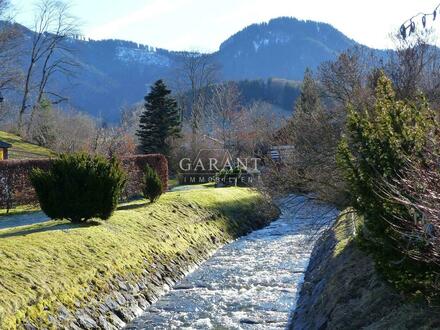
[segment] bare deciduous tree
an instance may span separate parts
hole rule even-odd
[[[269,184],[284,192],[295,191],[302,193],[313,193],[321,200],[343,206],[345,202],[345,189],[344,182],[336,162],[336,154],[338,145],[344,125],[344,120],[340,118],[340,112],[337,107],[333,110],[322,106],[320,98],[316,99],[318,92],[318,86],[313,81],[312,77],[309,72],[308,83],[302,83],[301,95],[296,104],[295,112],[292,118],[288,120],[284,127],[278,131],[274,139],[274,144],[284,148],[279,161],[268,166],[269,172],[267,176]],[[344,99],[346,91],[357,88],[353,80],[347,86],[335,89],[335,97],[341,97],[340,102],[349,102]],[[344,75],[337,70],[331,82],[331,86],[345,86]],[[334,68],[339,67],[339,63]]]
[[[268,103],[261,101],[257,101],[243,108],[242,113],[239,117],[239,122],[235,124],[239,131],[240,132],[239,139],[238,151],[246,156],[254,156],[260,158],[265,157],[269,151],[272,144],[273,144],[274,134],[281,126],[282,119],[276,116],[274,112],[274,106]]]
[[[25,74],[23,91],[23,95],[19,111],[18,126],[20,133],[23,127],[23,118],[26,110],[31,106],[31,121],[44,95],[55,104],[63,101],[66,99],[54,91],[47,90],[48,84],[55,73],[69,76],[73,74],[74,70],[78,65],[73,59],[72,55],[72,51],[67,40],[78,34],[77,21],[69,13],[69,7],[67,3],[55,0],[42,0],[37,6],[37,12],[34,25],[34,32],[32,36],[28,65]]]
[[[337,106],[344,106],[348,104],[359,104],[368,100],[372,93],[368,88],[369,79],[371,71],[374,67],[381,66],[381,62],[372,54],[361,48],[355,47],[344,52],[334,61],[327,61],[320,65],[318,72],[318,78],[323,87],[324,95],[335,101]]]
[[[120,126],[125,134],[128,134],[134,138],[132,139],[136,139],[136,133],[139,127],[139,119],[144,109],[143,103],[137,103],[130,106],[123,106],[121,110],[120,121]]]
[[[389,60],[384,67],[385,71],[392,81],[398,98],[403,99],[411,99],[415,97],[417,93],[422,92],[426,95],[429,101],[434,105],[439,105],[440,101],[440,54],[437,47],[432,46],[433,41],[433,34],[431,30],[414,33],[411,38],[403,39],[400,35],[393,38],[396,45],[396,50],[389,53]]]
[[[216,82],[218,74],[218,66],[212,62],[211,57],[207,54],[203,54],[196,52],[189,52],[183,54],[182,58],[176,73],[176,88],[179,94],[178,100],[184,113],[181,115],[189,114],[189,119],[192,135],[192,148],[197,150],[197,139],[200,132],[201,124],[206,113],[206,109],[208,101],[208,96],[209,88]]]
[[[10,14],[10,4],[9,0],[0,0],[0,96],[2,92],[17,87],[20,82],[21,77],[19,65],[17,59],[20,53],[20,32],[16,25],[12,21]],[[10,108],[5,101],[0,104],[0,120],[9,114]]]
[[[102,125],[98,129],[97,127],[92,150],[90,151],[95,154],[99,154],[108,157],[118,157],[135,154],[136,149],[136,145],[133,136],[126,131],[123,126],[110,126]]]
[[[56,135],[57,137],[56,142],[52,150],[59,152],[68,152],[68,153],[81,151],[86,152],[91,150],[91,144],[96,133],[96,121],[88,115],[79,112],[72,109],[68,109],[66,110],[58,110],[58,113],[56,127],[57,131]]]
[[[208,111],[207,116],[209,124],[208,130],[216,138],[223,141],[225,148],[236,144],[235,124],[238,120],[242,106],[240,102],[240,95],[237,85],[231,82],[232,83],[217,84],[211,88],[211,94],[208,101]]]

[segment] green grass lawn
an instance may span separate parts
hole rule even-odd
[[[40,207],[37,205],[20,205],[22,206],[17,206],[9,210],[9,212],[5,209],[0,208],[0,221],[6,216],[22,214],[31,212],[40,211]]]
[[[13,145],[9,150],[9,158],[12,159],[42,158],[56,155],[50,150],[46,148],[33,144],[26,142],[20,137],[16,135],[2,131],[0,131],[0,140],[9,143]]]
[[[174,187],[179,185],[178,180],[179,179],[173,178],[169,178],[168,181],[168,188],[170,189]]]
[[[121,205],[111,218],[105,222],[94,222],[83,225],[77,225],[64,221],[50,221],[45,223],[12,229],[0,230],[0,329],[19,328],[24,320],[30,320],[40,328],[49,327],[48,316],[55,311],[59,303],[73,309],[78,302],[84,306],[91,298],[99,299],[99,295],[106,290],[108,282],[115,276],[122,278],[143,272],[151,261],[164,260],[171,260],[191,246],[203,243],[215,236],[222,242],[226,242],[245,232],[252,227],[248,223],[258,220],[262,213],[258,211],[258,206],[262,204],[261,196],[252,190],[241,188],[220,188],[166,193],[157,203],[149,204],[144,199]]]

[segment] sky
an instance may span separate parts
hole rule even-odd
[[[306,20],[312,20],[329,23],[349,37],[370,47],[379,48],[388,48],[393,46],[389,35],[397,30],[403,22],[419,12],[432,12],[440,0],[370,0],[366,1],[352,0],[71,0],[71,11],[78,19],[82,34],[93,39],[121,39],[172,50],[196,50],[206,52],[216,51],[224,40],[248,25],[267,21],[280,16],[290,16]],[[34,0],[11,0],[15,10],[15,18],[20,23],[30,27],[33,18]],[[433,27],[440,25],[440,19],[432,23]]]

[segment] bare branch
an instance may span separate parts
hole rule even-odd
[[[27,131],[29,131],[35,112],[38,108],[44,96],[54,95],[54,93],[47,93],[46,89],[53,75],[57,73],[64,75],[72,75],[79,64],[75,62],[72,51],[68,45],[68,39],[73,37],[78,34],[76,19],[69,14],[70,9],[68,4],[64,2],[55,0],[43,0],[36,5],[37,14],[35,18],[32,42],[29,58],[29,63],[25,75],[23,94],[19,115],[18,125],[20,133],[23,126],[23,117],[27,108],[31,107],[32,109]],[[57,97],[54,103],[59,103],[65,97]],[[33,101],[31,105],[31,96]]]

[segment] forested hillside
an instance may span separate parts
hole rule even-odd
[[[165,78],[171,85],[176,84],[177,76],[188,55],[186,52],[175,52],[121,40],[89,40],[76,35],[65,42],[69,52],[63,52],[62,56],[68,56],[71,61],[75,63],[75,71],[67,77],[61,74],[55,74],[50,84],[57,93],[66,98],[69,105],[79,110],[113,123],[118,120],[121,107],[140,101],[152,83],[159,78]],[[217,66],[218,70],[216,77],[217,81],[230,80],[263,79],[274,78],[295,80],[300,81],[306,68],[316,69],[318,65],[324,61],[334,59],[343,51],[358,44],[328,24],[310,21],[303,21],[292,18],[285,17],[271,20],[267,23],[254,24],[238,32],[220,45],[219,51],[205,55],[209,61]],[[34,32],[20,26],[25,48],[29,49]],[[262,84],[247,84],[246,95],[260,95]],[[283,103],[283,108],[292,102],[286,100],[278,100],[276,104]],[[28,64],[24,60],[23,69]],[[250,91],[252,86],[257,89]]]

